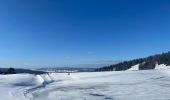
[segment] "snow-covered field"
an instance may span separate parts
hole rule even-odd
[[[76,73],[72,73],[69,75],[66,73],[55,73],[40,75],[34,76],[36,75],[27,74],[5,75],[0,75],[0,100],[170,100],[170,70],[159,70],[137,71],[130,71],[108,72],[102,72]]]

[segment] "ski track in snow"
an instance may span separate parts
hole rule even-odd
[[[54,73],[34,76],[34,75],[27,74],[9,75],[0,75],[0,90],[5,92],[0,94],[1,97],[0,100],[170,100],[170,70],[149,70],[145,71],[131,71],[109,72],[100,72],[78,73],[71,73],[71,76],[66,73]]]

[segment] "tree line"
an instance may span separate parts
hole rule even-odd
[[[5,71],[1,71],[0,69],[0,74],[16,74],[16,70],[14,68],[10,68]]]
[[[164,53],[151,56],[145,58],[141,58],[127,61],[122,62],[114,65],[106,66],[101,68],[97,68],[96,71],[121,71],[126,70],[130,68],[135,65],[140,64],[139,66],[139,70],[143,70],[154,69],[156,64],[163,64],[170,65],[170,52],[166,52],[168,53]]]

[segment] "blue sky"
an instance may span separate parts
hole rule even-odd
[[[74,64],[78,63],[102,60],[126,60],[135,58],[148,56],[154,54],[169,51],[170,49],[169,43],[170,43],[170,0],[1,0],[0,3],[0,67],[36,67],[49,66],[59,64]]]

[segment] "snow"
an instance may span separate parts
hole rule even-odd
[[[161,65],[156,64],[155,69],[160,69],[158,70],[163,69],[170,69],[170,66],[168,66],[165,64],[159,64]]]
[[[0,91],[4,91],[0,95],[0,100],[96,100],[151,100],[166,100],[170,99],[170,70],[169,69],[165,70],[157,70],[135,71],[122,71],[114,72],[116,71],[108,72],[92,72],[76,73],[72,73],[69,75],[66,73],[52,73],[40,75],[23,74],[9,75],[0,75]]]
[[[127,70],[135,71],[139,70],[139,65],[141,64],[138,64],[133,66],[129,69]]]

